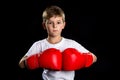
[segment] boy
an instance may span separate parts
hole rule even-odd
[[[62,52],[68,48],[74,48],[82,53],[89,53],[91,54],[93,59],[92,63],[96,62],[97,58],[95,55],[86,49],[81,45],[75,41],[70,39],[65,38],[61,36],[61,33],[65,26],[65,14],[64,12],[60,7],[56,6],[51,6],[47,7],[43,13],[42,18],[43,16],[43,27],[46,31],[47,30],[48,35],[47,38],[46,38],[42,40],[36,41],[31,47],[22,59],[20,60],[19,65],[21,68],[25,68],[25,62],[28,56],[33,55],[33,54],[42,52],[50,48],[54,48],[58,49]],[[44,69],[42,76],[44,80],[74,80],[75,74],[75,70],[58,70]],[[41,62],[40,64],[42,64]]]

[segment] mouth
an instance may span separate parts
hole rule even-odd
[[[59,30],[53,30],[53,32],[57,32]]]

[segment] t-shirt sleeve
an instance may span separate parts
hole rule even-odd
[[[38,42],[37,42],[33,43],[33,44],[25,55],[28,56],[35,54],[40,52],[40,44],[39,46]]]
[[[91,52],[79,43],[75,41],[74,40],[74,44],[73,44],[76,49],[82,53],[86,53]]]

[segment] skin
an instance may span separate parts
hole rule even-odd
[[[56,16],[54,16],[49,19],[45,21],[47,22],[43,23],[42,23],[45,30],[47,30],[48,35],[47,40],[49,43],[54,44],[55,44],[60,42],[62,38],[61,34],[63,29],[65,28],[66,22],[63,21],[62,17]],[[22,56],[24,57],[20,60],[19,65],[21,68],[25,68],[24,62],[27,57],[28,56]],[[93,63],[97,61],[97,57],[92,53],[91,53],[93,57]]]

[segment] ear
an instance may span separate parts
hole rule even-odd
[[[45,30],[46,28],[45,23],[43,21],[42,25]]]
[[[64,22],[63,30],[65,28],[66,24],[66,22]]]

